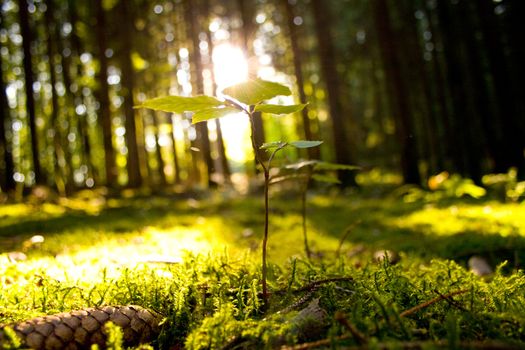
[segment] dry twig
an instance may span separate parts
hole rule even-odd
[[[442,300],[449,300],[450,302],[450,298],[454,296],[466,293],[468,290],[464,289],[466,290],[461,290],[449,293],[450,294],[443,295],[441,294],[437,297],[406,310],[399,314],[399,317],[405,317],[410,315],[416,312],[433,304]]]

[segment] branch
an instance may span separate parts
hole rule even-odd
[[[439,296],[435,298],[415,306],[407,310],[406,310],[399,314],[399,317],[405,317],[410,315],[420,310],[440,301],[445,299],[446,300],[456,295],[464,294],[465,293],[469,291],[465,289],[466,290],[461,290],[449,293],[449,294],[444,295],[440,294]]]

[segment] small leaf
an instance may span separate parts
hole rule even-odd
[[[199,96],[190,97],[178,96],[169,96],[154,98],[146,101],[141,105],[134,107],[137,108],[146,108],[174,113],[193,112],[216,107],[223,106],[225,103],[213,97],[201,95]]]
[[[302,149],[307,148],[317,147],[323,143],[323,141],[315,141],[301,140],[299,141],[293,141],[289,142],[290,145],[294,147]]]
[[[239,109],[232,107],[219,107],[217,108],[209,108],[197,111],[193,114],[192,119],[192,124],[193,124],[211,119],[218,118],[222,117],[226,115],[235,113],[239,113]]]
[[[298,170],[308,166],[311,166],[316,164],[320,161],[314,160],[305,160],[307,161],[302,161],[295,163],[286,165],[285,168],[288,169]]]
[[[361,168],[359,166],[340,164],[336,163],[324,162],[317,162],[317,163],[314,167],[315,170],[328,170],[326,171],[335,170],[357,170]]]
[[[288,105],[263,104],[262,104],[254,106],[256,107],[253,110],[276,115],[285,115],[294,113],[300,111],[305,108],[306,104]]]
[[[265,143],[259,147],[261,148],[259,149],[268,150],[266,149],[278,148],[282,148],[286,146],[288,144],[285,142],[280,141],[276,141],[274,142]]]
[[[340,181],[336,178],[338,177],[333,176],[317,174],[314,174],[311,178],[319,182],[336,184],[340,184]]]
[[[287,96],[291,95],[291,91],[288,87],[281,84],[260,79],[249,80],[249,81],[234,85],[224,89],[223,94],[227,95],[247,105],[255,105],[262,101],[270,99],[276,96],[283,95]]]

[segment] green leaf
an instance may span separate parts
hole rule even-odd
[[[318,174],[314,174],[312,177],[312,179],[317,180],[315,181],[326,183],[338,184],[341,182],[334,176],[324,175]]]
[[[295,163],[286,165],[285,168],[288,169],[298,170],[303,168],[317,164],[320,161],[314,160],[305,160],[307,161],[302,161]]]
[[[288,105],[263,104],[262,104],[254,106],[256,107],[253,110],[276,115],[282,115],[291,114],[300,111],[305,108],[306,104]]]
[[[284,147],[288,144],[285,142],[280,141],[277,141],[273,142],[265,143],[259,147],[261,148],[259,149],[268,150],[266,149],[280,148]]]
[[[192,124],[193,124],[211,119],[223,117],[223,116],[234,113],[237,113],[241,112],[236,108],[232,107],[218,107],[216,108],[209,108],[197,111],[193,114],[192,119]]]
[[[293,141],[289,142],[290,145],[294,147],[302,149],[307,148],[317,147],[323,143],[323,141],[313,141],[301,140],[299,141]]]
[[[357,170],[361,168],[359,166],[340,164],[336,163],[324,162],[317,162],[314,167],[315,170],[324,170],[328,171],[333,170]]]
[[[216,107],[223,106],[225,103],[213,97],[201,95],[199,96],[190,97],[176,96],[169,96],[154,98],[146,101],[141,105],[135,107],[137,108],[146,108],[174,113],[193,112]]]
[[[259,79],[249,80],[249,81],[234,85],[224,89],[223,94],[227,95],[246,105],[255,105],[262,101],[270,99],[276,96],[283,95],[287,96],[291,95],[291,90],[286,86],[273,82],[272,82]]]

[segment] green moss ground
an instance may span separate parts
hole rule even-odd
[[[285,343],[301,343],[328,338],[337,347],[358,345],[355,336],[342,341],[337,338],[348,333],[343,320],[357,328],[371,346],[421,341],[431,348],[445,341],[448,347],[461,346],[462,342],[496,341],[521,345],[525,340],[525,277],[521,271],[525,256],[525,205],[517,203],[504,203],[492,199],[422,198],[414,200],[391,191],[386,192],[368,188],[359,193],[309,195],[307,230],[316,256],[311,263],[304,259],[299,198],[293,191],[274,194],[272,201],[269,256],[271,262],[270,285],[273,294],[270,309],[264,314],[260,305],[259,252],[264,213],[260,198],[252,196],[242,198],[225,193],[107,198],[97,192],[85,192],[72,199],[43,203],[5,204],[0,207],[0,323],[14,322],[30,317],[98,305],[117,304],[137,304],[157,310],[166,316],[165,327],[157,345],[164,348],[183,343],[189,348],[278,347]],[[295,317],[300,310],[317,298],[328,316],[321,329],[304,334]],[[467,260],[474,255],[483,256],[497,270],[491,277],[479,278],[466,269]],[[373,261],[373,252],[387,248],[401,255],[401,261],[395,265]],[[457,291],[464,291],[460,295],[439,301],[405,317],[399,317],[401,312],[431,299]],[[353,279],[312,286],[312,281],[338,277]],[[8,252],[24,252],[27,260],[14,261]],[[44,243],[31,244],[30,239],[35,235],[44,236]],[[309,284],[308,290],[293,292]],[[335,253],[342,241],[339,258]]]

